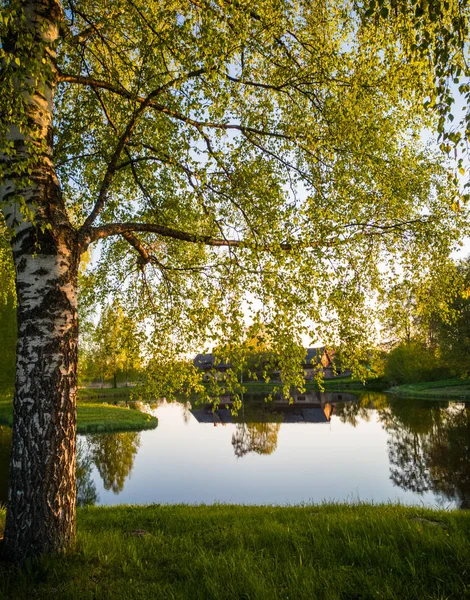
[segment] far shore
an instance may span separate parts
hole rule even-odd
[[[437,400],[441,399],[456,400],[470,400],[470,379],[464,379],[456,377],[437,381],[410,383],[399,385],[392,385],[383,378],[371,378],[364,381],[350,377],[338,377],[323,380],[321,390],[316,382],[306,381],[305,386],[306,391],[345,392],[353,394],[359,394],[365,392],[381,392],[404,398],[428,399]],[[129,399],[134,385],[115,387],[80,387],[78,394],[79,400],[85,402],[97,400],[104,400],[112,398]],[[242,383],[246,394],[268,394],[283,384],[277,381],[266,382],[262,381],[250,381]]]

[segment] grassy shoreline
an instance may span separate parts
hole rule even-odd
[[[349,377],[339,377],[331,379],[326,379],[322,381],[323,390],[321,390],[315,381],[307,381],[305,384],[306,391],[345,392],[358,393],[368,391],[383,391],[389,384],[380,378],[367,380],[366,382]],[[264,393],[269,394],[275,389],[280,389],[283,385],[278,381],[271,381],[267,383],[263,381],[249,381],[242,384],[245,389],[245,393],[249,394]]]
[[[423,382],[411,384],[405,384],[388,389],[386,392],[402,398],[431,399],[437,400],[439,399],[470,400],[470,379],[453,378],[444,380],[429,382]]]
[[[105,433],[129,431],[137,431],[156,428],[158,424],[158,419],[149,414],[128,408],[101,403],[83,402],[79,401],[77,405],[77,433],[81,434],[92,433]],[[13,422],[13,408],[10,394],[2,394],[0,397],[0,424],[6,425],[11,427]]]
[[[267,600],[289,599],[344,600],[383,600],[462,599],[470,597],[470,511],[432,511],[421,508],[392,505],[350,505],[326,504],[300,507],[244,506],[215,505],[209,506],[171,505],[96,507],[78,510],[78,545],[76,554],[44,559],[21,570],[7,565],[2,566],[0,581],[0,597],[10,598],[109,599],[230,600],[234,599]]]
[[[124,387],[120,388],[78,388],[78,401],[84,402],[108,399],[129,399],[132,387]]]

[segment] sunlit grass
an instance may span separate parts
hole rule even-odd
[[[158,423],[158,419],[146,413],[131,409],[101,404],[93,404],[78,404],[77,409],[77,433],[105,432],[135,430],[148,429],[155,428]]]
[[[405,384],[391,388],[389,391],[396,395],[418,398],[423,398],[430,397],[435,398],[454,397],[466,399],[470,397],[470,379],[464,379],[456,377],[450,379],[428,382],[423,382],[411,384]]]
[[[120,388],[80,388],[78,391],[78,400],[81,402],[86,402],[91,401],[96,402],[102,400],[115,399],[123,399],[125,400],[130,398],[131,387],[124,387]]]
[[[79,403],[77,407],[77,433],[111,432],[120,431],[132,431],[155,428],[158,424],[158,419],[146,413],[128,408],[109,405],[101,403],[92,403],[88,402],[83,404]],[[11,396],[8,392],[0,394],[0,424],[4,424],[12,427],[13,415]]]
[[[300,507],[168,506],[88,508],[78,512],[78,552],[72,555],[46,559],[21,570],[7,566],[0,581],[0,596],[5,598],[118,599],[252,599],[386,600],[459,599],[470,597],[470,511],[446,512],[396,506],[334,505]]]
[[[340,376],[330,379],[323,379],[322,386],[324,391],[345,392],[360,392],[370,390],[382,390],[389,386],[386,381],[380,378],[371,378],[364,382],[350,376]],[[278,381],[271,381],[267,382],[261,381],[244,381],[243,386],[246,393],[264,393],[269,394],[275,389],[280,389],[283,385]],[[319,385],[314,381],[307,381],[304,388],[308,391],[320,391]]]

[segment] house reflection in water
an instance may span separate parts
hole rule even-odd
[[[193,408],[191,412],[198,422],[216,425],[229,423],[252,422],[270,422],[293,423],[328,423],[335,412],[336,402],[344,402],[353,401],[357,398],[351,394],[337,393],[308,392],[303,394],[293,393],[290,401],[280,394],[271,401],[267,403],[260,399],[259,395],[244,395],[243,408],[239,410],[237,415],[232,415],[232,396],[221,396],[218,408],[214,411],[212,405],[208,404],[201,408]]]
[[[211,424],[215,426],[223,426],[229,423],[236,424],[237,428],[232,440],[235,453],[239,458],[250,452],[255,452],[259,454],[271,454],[277,447],[277,437],[281,424],[317,424],[328,423],[335,412],[336,402],[343,402],[352,401],[356,398],[352,394],[309,392],[303,394],[293,393],[290,401],[279,394],[271,401],[266,403],[259,395],[245,395],[243,399],[243,405],[236,415],[232,414],[232,396],[221,396],[219,406],[214,410],[212,405],[208,404],[201,408],[192,408],[191,413],[200,424]]]

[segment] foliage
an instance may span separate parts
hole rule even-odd
[[[19,600],[31,598],[46,599],[59,596],[68,600],[90,600],[97,597],[131,600],[161,598],[205,600],[248,598],[255,600],[278,600],[282,598],[334,600],[340,598],[372,600],[379,597],[383,600],[420,600],[424,598],[464,598],[467,592],[468,548],[470,536],[470,515],[468,511],[432,511],[416,507],[326,504],[321,506],[289,507],[203,506],[92,507],[78,511],[78,553],[68,553],[55,558],[45,557],[29,568],[4,567],[0,584],[0,595]]]
[[[443,379],[448,372],[436,355],[434,350],[428,347],[420,341],[412,340],[408,343],[401,344],[391,351],[387,358],[385,369],[385,375],[389,382],[397,384],[410,383]]]
[[[14,270],[8,232],[1,216],[0,217],[0,341],[0,389],[7,387],[11,388],[14,384],[16,340],[16,310],[15,312],[16,298],[14,280]]]
[[[431,352],[436,352],[440,358],[441,365],[448,367],[452,373],[466,378],[470,372],[470,302],[469,298],[470,280],[469,258],[458,261],[446,260],[441,263],[439,273],[427,276],[421,282],[404,280],[389,286],[385,306],[383,323],[384,327],[383,331],[388,333],[390,345],[408,344],[413,340],[427,346]],[[400,379],[401,383],[412,380]]]
[[[469,297],[470,283],[470,257],[455,264],[455,276],[457,284],[453,289],[453,293],[448,303],[447,315],[437,314],[435,318],[437,335],[442,356],[453,373],[466,378],[470,373],[470,303]]]
[[[381,27],[384,20],[395,25],[396,41],[411,59],[426,60],[432,67],[428,81],[426,98],[423,106],[438,118],[438,130],[441,140],[441,150],[448,153],[453,149],[456,155],[467,152],[470,135],[470,71],[468,63],[468,49],[470,6],[467,0],[433,0],[417,2],[413,0],[369,0],[364,3],[364,20],[374,20],[377,27]],[[465,173],[462,156],[460,157],[454,180]],[[462,98],[463,110],[459,106],[459,96]],[[463,198],[468,201],[468,192]],[[466,183],[467,189],[470,184]]]
[[[462,287],[461,276],[456,262],[448,257],[443,257],[435,263],[431,273],[425,270],[417,277],[413,278],[409,272],[397,273],[383,289],[381,301],[382,313],[381,318],[382,336],[385,340],[388,347],[393,347],[401,343],[408,343],[412,340],[417,340],[432,348],[438,348],[440,343],[438,330],[440,322],[448,322],[454,314],[451,304],[456,295]]]
[[[127,383],[129,373],[134,380],[142,366],[142,353],[145,342],[145,335],[132,318],[125,314],[120,304],[116,301],[111,305],[106,306],[96,327],[90,322],[86,323],[82,330],[79,364],[81,379],[113,379],[115,388],[118,373],[125,373]]]
[[[404,383],[412,383],[443,378],[452,373],[466,376],[468,363],[467,357],[468,347],[466,320],[466,299],[468,283],[467,267],[465,261],[458,263],[450,259],[443,259],[436,264],[436,270],[432,273],[424,273],[422,277],[410,281],[404,273],[387,287],[383,301],[382,335],[387,336],[387,345],[395,349],[386,357],[385,372],[390,381],[397,384]]]
[[[417,338],[422,332],[421,322],[419,316],[418,300],[416,296],[416,288],[411,285],[409,281],[402,281],[404,282],[394,283],[387,292],[385,300],[386,304],[383,321],[384,333],[388,337],[389,343],[396,345],[403,343],[409,343],[412,338]]]
[[[104,402],[111,399],[119,399],[119,401],[129,401],[131,389],[130,387],[126,387],[122,388],[80,388],[78,391],[78,399],[80,402],[95,401],[102,401]]]
[[[27,134],[30,155],[2,163],[5,177],[26,178],[43,145],[28,128],[26,94],[9,94],[13,82],[22,89],[48,81],[57,67],[54,107],[54,162],[71,223],[87,242],[103,240],[97,264],[81,279],[85,298],[92,294],[104,303],[114,295],[132,318],[146,316],[154,334],[152,353],[158,366],[175,357],[181,362],[203,344],[220,344],[236,355],[249,320],[264,322],[286,381],[298,383],[299,374],[293,360],[304,335],[346,350],[345,361],[360,369],[359,349],[370,345],[375,317],[369,301],[389,276],[395,261],[422,273],[440,256],[446,256],[466,225],[466,209],[455,210],[458,190],[441,158],[432,154],[418,140],[424,126],[438,126],[423,108],[423,100],[435,79],[427,57],[414,54],[410,44],[396,44],[396,35],[413,24],[387,20],[379,26],[347,2],[324,5],[263,0],[254,11],[239,3],[231,4],[117,1],[110,6],[82,1],[69,5],[61,21],[56,64],[41,58],[44,48],[33,49],[16,3],[6,4],[0,34],[8,41],[12,24],[20,22],[14,44],[2,48],[5,65],[2,98],[8,119],[1,122],[4,128],[15,126]],[[4,135],[0,155],[13,156],[14,148]],[[29,214],[26,206],[17,199],[23,214]]]
[[[1,306],[9,302],[12,297],[15,298],[14,268],[10,244],[10,236],[0,213],[0,306]]]
[[[0,390],[13,388],[15,379],[15,360],[17,335],[16,328],[16,313],[14,301],[14,295],[10,293],[4,298],[3,302],[0,298]]]

